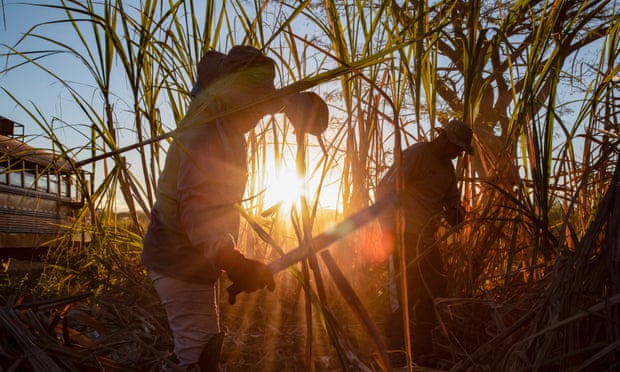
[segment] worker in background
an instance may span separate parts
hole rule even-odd
[[[441,254],[435,241],[437,231],[444,220],[452,227],[463,221],[464,213],[459,194],[453,161],[464,153],[473,154],[472,141],[473,133],[470,127],[460,120],[454,119],[445,124],[437,137],[429,142],[421,142],[413,145],[403,151],[400,171],[404,184],[403,194],[399,196],[398,200],[403,209],[405,224],[404,230],[405,260],[407,264],[407,293],[411,325],[410,330],[414,357],[433,354],[432,330],[438,325],[434,308],[434,298],[445,296],[447,283]],[[395,245],[395,212],[391,209],[380,217],[384,247],[389,250],[392,254],[399,300],[402,298],[400,272],[401,265],[399,252]],[[388,348],[404,350],[403,316],[399,301],[397,306],[392,312],[387,328]],[[392,166],[378,185],[377,192],[378,197],[396,193],[396,168]]]

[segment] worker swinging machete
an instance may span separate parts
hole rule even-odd
[[[386,197],[379,200],[374,204],[363,209],[355,213],[341,222],[316,236],[308,242],[304,243],[273,261],[268,265],[274,275],[307,257],[310,253],[316,253],[326,248],[338,240],[346,236],[377,217],[394,203],[394,197]],[[232,284],[227,289],[229,296],[229,303],[234,304],[236,300],[236,295],[244,291],[238,285]]]

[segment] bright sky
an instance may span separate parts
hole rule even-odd
[[[5,89],[15,96],[17,100],[31,109],[36,105],[42,113],[44,118],[50,121],[55,117],[70,121],[73,115],[67,104],[70,98],[59,82],[47,73],[33,66],[22,66],[0,75],[0,88]],[[35,24],[55,19],[58,12],[53,12],[48,9],[4,1],[4,12],[5,22],[0,29],[0,42],[3,50],[13,47],[28,30]],[[25,126],[24,135],[40,134],[40,129],[33,121],[6,92],[0,90],[0,114]],[[65,56],[54,56],[46,60],[46,66],[54,65],[54,71],[67,80],[75,81],[86,80],[87,75],[80,65],[73,60]],[[18,50],[36,50],[40,48],[49,48],[49,44],[43,42],[37,43],[31,37],[28,42],[20,44]],[[62,129],[62,124],[58,123],[59,131],[56,135],[64,137],[68,142],[75,136],[75,132],[66,128]],[[0,61],[0,70],[20,62],[18,58],[13,58],[9,61],[5,58]],[[49,147],[49,142],[43,139],[34,139],[33,144],[42,147]],[[53,36],[66,38],[66,35],[58,35],[59,27],[53,26],[57,33]],[[45,34],[46,27],[39,29],[39,34]]]

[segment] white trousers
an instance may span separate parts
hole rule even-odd
[[[217,291],[218,285],[206,285],[187,282],[164,276],[154,272],[150,272],[150,277],[167,315],[168,323],[174,338],[174,351],[179,361],[179,366],[188,366],[198,363],[203,349],[212,336],[220,332],[218,295]]]

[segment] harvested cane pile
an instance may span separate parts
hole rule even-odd
[[[175,371],[176,365],[171,359],[173,345],[162,306],[145,276],[142,283],[134,282],[135,287],[112,290],[98,295],[89,292],[72,295],[40,299],[34,291],[25,290],[22,294],[4,293],[0,299],[0,371],[158,371],[163,364]],[[304,317],[303,292],[296,279],[283,277],[274,293],[240,294],[235,305],[229,305],[222,290],[221,303],[222,326],[227,332],[222,354],[222,370],[237,371],[251,369],[263,371],[305,371],[307,347],[305,341],[308,336],[312,338],[311,362],[321,371],[341,371],[339,357],[330,342],[317,315],[308,323]],[[343,334],[340,341],[351,364],[360,366],[354,370],[371,370],[372,358],[371,352],[364,352],[367,356],[365,361],[356,355],[369,346],[363,343],[347,344],[347,336]],[[354,321],[339,319],[342,332],[356,333]],[[343,305],[337,301],[331,304],[336,312]],[[223,280],[222,289],[230,284]],[[342,315],[331,314],[336,319]]]
[[[74,295],[43,300],[32,300],[32,296],[10,296],[4,300],[0,309],[0,367],[6,371],[119,371],[156,370],[155,365],[167,357],[166,353],[158,350],[153,346],[168,343],[165,327],[158,311],[152,311],[146,306],[131,305],[113,298],[96,298],[90,293]]]

